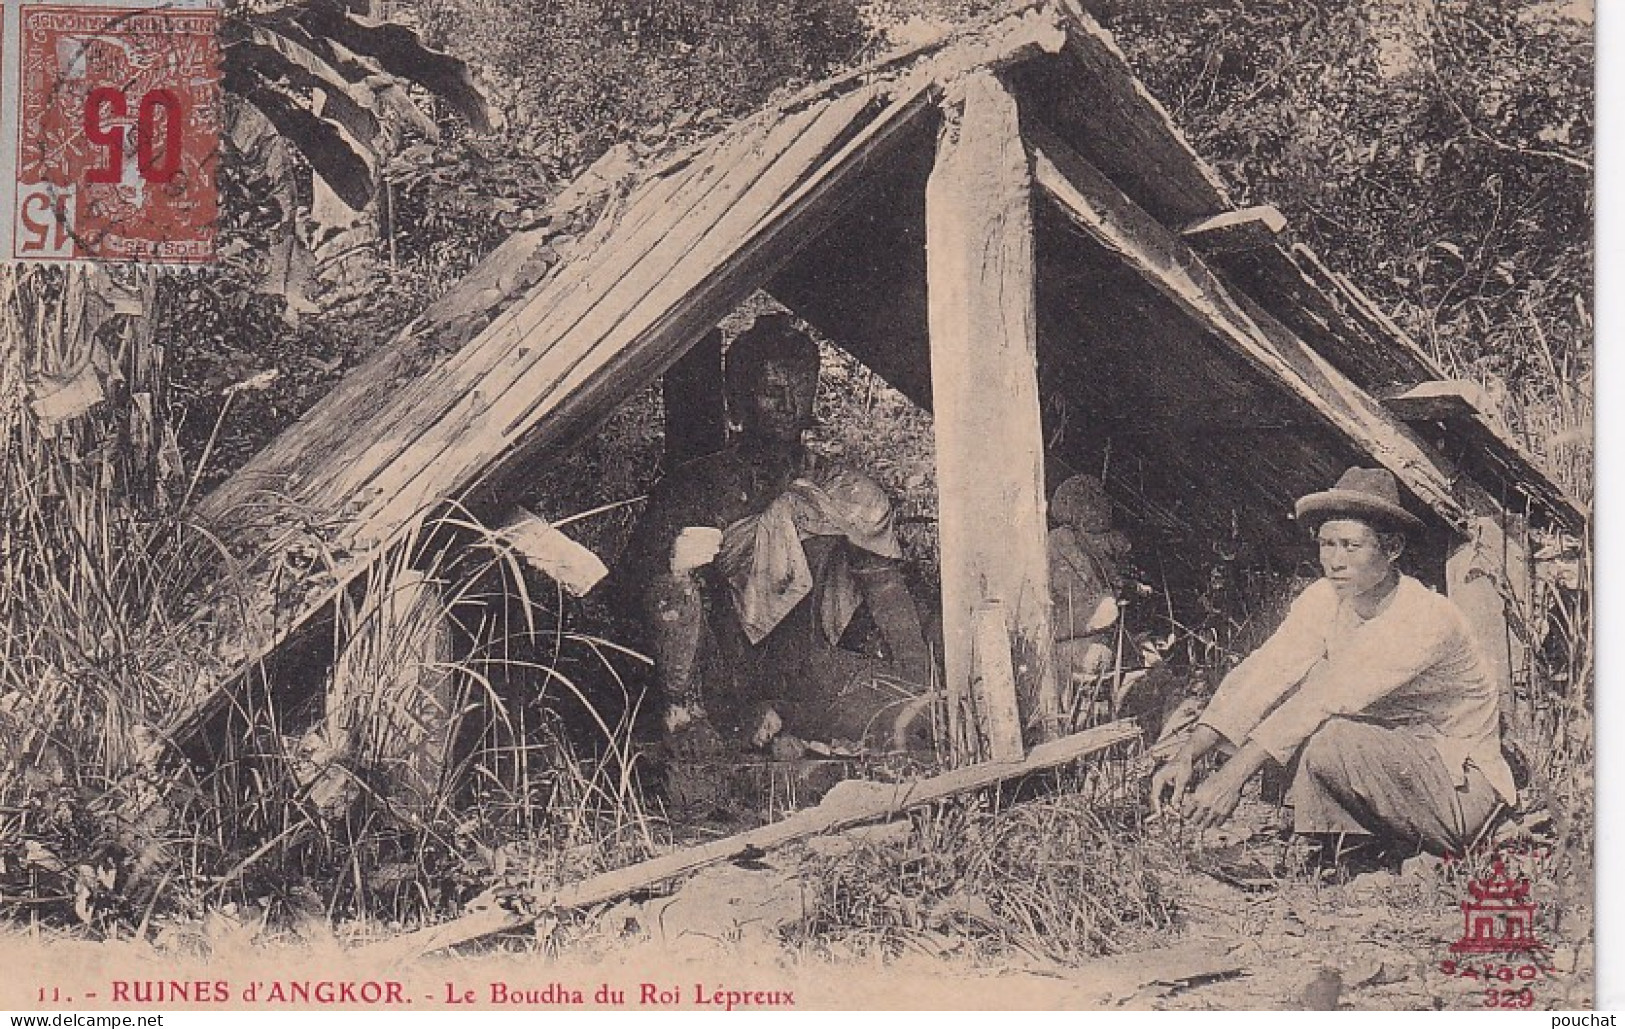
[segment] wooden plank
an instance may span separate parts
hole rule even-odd
[[[1094,241],[1116,255],[1200,325],[1274,379],[1332,427],[1397,476],[1401,482],[1448,525],[1461,529],[1466,517],[1450,473],[1412,431],[1247,296],[1233,295],[1194,253],[1055,136],[1035,126],[1031,133],[1035,151],[1035,179],[1047,195]]]
[[[283,433],[199,504],[199,518],[223,529],[253,529],[242,524],[241,513],[255,492],[268,489],[324,511],[334,507],[329,486],[334,475],[356,464],[371,442],[386,431],[403,410],[425,416],[450,399],[427,389],[429,369],[441,363],[447,370],[482,353],[480,344],[497,336],[503,322],[523,303],[510,304],[513,295],[548,291],[555,296],[574,279],[550,273],[534,288],[523,274],[540,269],[555,273],[597,252],[594,243],[621,222],[615,200],[631,171],[612,152],[584,172],[579,184],[594,183],[593,189],[570,187],[550,212],[549,227],[513,236],[362,365],[352,370],[291,429]],[[638,194],[649,195],[648,210],[660,210],[660,193],[679,188],[693,168],[648,180]],[[496,315],[469,341],[470,316],[485,317],[495,307]],[[565,243],[588,218],[594,227],[575,243]]]
[[[517,435],[563,391],[637,337],[642,329],[697,285],[746,235],[749,229],[813,169],[871,101],[872,93],[860,92],[808,110],[774,127],[766,138],[750,149],[699,203],[660,234],[648,256],[625,275],[602,283],[587,310],[560,334],[546,329],[535,334],[535,357],[522,365],[500,366],[479,377],[453,417],[444,418],[416,436],[369,486],[354,525],[356,539],[366,545],[386,537],[413,512],[452,495],[476,472],[511,446]]]
[[[1249,250],[1211,250],[1200,236],[1189,241],[1234,286],[1246,293],[1363,389],[1374,391],[1446,377],[1441,368],[1406,336],[1392,334],[1372,316],[1369,307],[1357,303],[1306,247],[1267,246]]]
[[[1451,426],[1464,453],[1463,464],[1470,466],[1481,478],[1499,480],[1498,495],[1515,496],[1529,502],[1573,534],[1584,534],[1589,531],[1590,510],[1557,485],[1522,447],[1507,440],[1497,421],[1482,416],[1458,421]]]
[[[968,690],[972,674],[973,612],[989,601],[1001,601],[1008,617],[1023,718],[1042,735],[1053,732],[1060,712],[1049,661],[1050,598],[1046,549],[1047,532],[1036,350],[1036,306],[1031,181],[1015,100],[993,74],[967,76],[957,96],[947,100],[936,162],[926,192],[927,269],[935,444],[938,482],[945,670],[950,699]]]
[[[1474,383],[1464,380],[1439,380],[1421,383],[1394,394],[1382,397],[1382,405],[1404,421],[1444,421],[1474,418],[1486,409],[1487,402],[1482,390]]]
[[[1012,69],[1008,79],[1031,120],[1042,120],[1119,183],[1138,204],[1168,224],[1181,225],[1234,207],[1219,175],[1197,155],[1160,102],[1137,80],[1112,36],[1095,21],[1080,0],[1060,0],[1056,4],[1064,24],[1066,43],[1061,61],[1034,61]]]
[[[658,232],[664,221],[683,209],[681,197],[694,202],[725,176],[723,159],[733,152],[725,146],[722,153],[642,184],[617,215],[601,218],[554,273],[523,299],[500,312],[480,334],[434,366],[420,372],[403,386],[393,384],[390,401],[376,416],[359,425],[332,453],[317,455],[315,468],[300,469],[301,499],[325,510],[344,504],[393,461],[424,426],[433,424],[473,395],[475,381],[504,362],[524,361],[532,355],[515,344],[515,334],[526,317],[534,319],[539,310],[563,319],[577,311],[583,298],[595,296],[602,283],[624,274],[626,263],[644,257],[643,239]],[[747,146],[748,139],[730,139],[729,146]],[[612,238],[625,241],[624,247],[607,245]]]
[[[1025,756],[1010,636],[1002,603],[988,600],[972,613],[972,659],[971,692],[986,759],[998,763],[1018,762]]]
[[[763,141],[746,135],[710,157],[681,190],[670,194],[652,190],[630,213],[645,214],[626,232],[615,231],[597,244],[590,260],[574,265],[554,290],[544,290],[513,310],[469,351],[475,358],[451,366],[445,374],[426,376],[393,405],[398,421],[335,481],[335,495],[359,501],[362,509],[379,502],[414,511],[439,498],[439,490],[409,488],[420,472],[457,437],[472,441],[489,439],[497,434],[488,414],[522,377],[538,366],[611,298],[624,296],[630,281],[651,264],[659,275],[725,203],[746,183],[772,158]],[[813,121],[816,111],[779,128],[780,137],[794,138]],[[461,469],[446,466],[439,471],[456,476]]]
[[[778,153],[759,175],[741,182],[744,187],[728,205],[718,208],[716,219],[683,250],[673,268],[640,284],[641,296],[622,310],[612,310],[612,330],[599,345],[619,350],[625,341],[640,341],[652,327],[656,327],[696,289],[700,288],[749,241],[779,204],[795,193],[798,184],[821,176],[822,166],[835,154],[839,139],[869,121],[864,113],[877,97],[868,90],[835,101]],[[508,439],[515,436],[556,401],[557,392],[572,390],[595,367],[605,351],[571,351],[559,348],[564,360],[535,394],[520,394],[523,403],[505,414],[502,430]],[[683,333],[677,342],[686,348],[691,333]],[[661,355],[665,365],[674,355]]]
[[[395,385],[431,358],[425,357],[454,336],[460,318],[483,308],[484,299],[497,291],[502,271],[514,261],[522,262],[548,244],[550,230],[516,234],[483,261],[439,301],[363,364],[349,371],[293,427],[279,435],[223,483],[200,500],[195,512],[200,521],[226,531],[252,529],[254,523],[244,524],[243,513],[253,509],[256,496],[292,496],[304,485],[298,472],[330,456],[354,437],[358,427],[368,426],[388,404]]]
[[[1383,405],[1407,422],[1437,421],[1446,423],[1452,441],[1464,464],[1493,495],[1518,494],[1534,503],[1572,532],[1585,532],[1587,512],[1543,471],[1521,445],[1513,441],[1505,424],[1493,413],[1492,403],[1477,384],[1466,380],[1444,380],[1421,383],[1382,399]]]
[[[1024,760],[1015,764],[975,764],[909,783],[846,782],[837,786],[819,805],[765,826],[590,877],[567,886],[527,907],[536,913],[581,908],[609,901],[746,853],[768,850],[791,842],[895,817],[909,809],[1073,762],[1140,737],[1139,727],[1131,719],[1113,722],[1036,746]],[[515,929],[533,922],[538,915],[513,911],[493,903],[489,907],[440,925],[408,933],[362,950],[369,961],[402,962],[495,933]]]
[[[1291,250],[1292,259],[1314,280],[1346,303],[1355,316],[1364,321],[1374,335],[1391,341],[1392,349],[1407,352],[1408,356],[1436,367],[1438,363],[1390,318],[1373,299],[1359,289],[1345,276],[1327,267],[1311,249],[1302,244],[1295,244]]]
[[[1286,228],[1286,218],[1273,206],[1264,205],[1229,211],[1198,220],[1185,228],[1181,235],[1206,255],[1245,252],[1278,246],[1278,236]]]
[[[1064,46],[1065,38],[1060,15],[1049,0],[1027,0],[960,22],[956,31],[916,45],[901,47],[870,62],[809,86],[777,105],[782,110],[794,110],[816,100],[844,91],[851,83],[876,81],[888,75],[899,75],[906,84],[893,95],[902,95],[914,88],[905,81],[913,76],[916,86],[922,73],[941,84],[973,69],[1001,70],[1040,51],[1053,54]]]
[[[399,418],[423,421],[442,415],[472,376],[478,376],[501,361],[523,363],[531,352],[512,345],[515,337],[541,330],[542,318],[566,324],[599,296],[604,282],[617,280],[643,259],[673,218],[681,217],[726,178],[732,161],[754,144],[760,123],[756,118],[734,127],[703,154],[672,164],[639,184],[619,210],[605,213],[557,272],[522,300],[505,308],[477,339],[461,349],[431,375],[421,376],[398,395],[393,409]],[[389,434],[389,424],[374,430],[375,438]]]

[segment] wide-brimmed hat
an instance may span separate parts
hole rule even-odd
[[[1398,484],[1394,475],[1386,469],[1351,467],[1343,474],[1332,489],[1307,495],[1295,502],[1295,518],[1313,525],[1337,517],[1351,517],[1375,522],[1385,527],[1405,529],[1421,529],[1422,521],[1401,506]]]

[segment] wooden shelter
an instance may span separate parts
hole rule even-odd
[[[1504,678],[1516,662],[1504,605],[1528,589],[1530,520],[1582,530],[1584,516],[1475,402],[1353,286],[1287,239],[1283,218],[1271,208],[1238,209],[1077,0],[1040,0],[970,27],[958,35],[821,84],[647,168],[616,152],[558,200],[549,226],[518,235],[212,495],[200,510],[241,563],[233,577],[250,599],[216,603],[199,616],[231,628],[200,664],[170,730],[184,733],[250,670],[324,624],[341,593],[453,503],[493,525],[507,514],[514,486],[591,430],[617,405],[669,372],[693,388],[718,387],[714,326],[752,292],[764,289],[935,415],[946,670],[951,694],[969,689],[976,613],[1000,603],[1012,638],[1012,666],[1031,720],[1042,722],[1054,694],[1047,681],[1046,469],[1112,467],[1107,486],[1125,514],[1171,542],[1248,538],[1260,553],[1303,553],[1302,535],[1288,518],[1294,497],[1328,485],[1351,463],[1388,467],[1428,522],[1436,578],[1472,617]],[[671,433],[712,431],[685,422],[673,415]]]

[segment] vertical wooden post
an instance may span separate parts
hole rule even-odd
[[[726,442],[726,418],[720,329],[713,329],[698,341],[666,371],[661,383],[665,439],[664,468],[667,472],[687,461],[721,450]]]
[[[1508,512],[1501,522],[1504,533],[1504,561],[1507,586],[1515,604],[1515,617],[1522,619],[1525,629],[1532,629],[1536,616],[1534,593],[1534,566],[1529,544],[1529,530],[1526,517]],[[1528,682],[1532,666],[1530,639],[1525,633],[1514,631],[1508,633],[1510,668],[1512,680]]]
[[[351,790],[348,776],[336,776],[328,766],[340,764],[373,771],[392,807],[417,817],[429,817],[446,795],[448,759],[457,731],[456,678],[452,670],[452,639],[444,599],[437,583],[418,569],[385,567],[375,570],[343,648],[335,661],[323,721],[308,734],[304,747],[315,767],[311,769],[313,798],[331,814],[348,802]]]
[[[968,693],[972,675],[973,614],[985,601],[1001,601],[1009,625],[1016,683],[1024,721],[1044,739],[1054,735],[1058,706],[1049,663],[1049,598],[1045,501],[1036,350],[1036,311],[1031,173],[1020,133],[1015,100],[991,72],[976,72],[959,81],[944,101],[945,117],[926,197],[929,315],[936,456],[939,487],[945,671],[951,712]]]
[[[1509,625],[1508,594],[1519,600],[1526,600],[1529,583],[1526,552],[1520,535],[1508,533],[1503,514],[1476,504],[1468,524],[1468,538],[1458,543],[1446,559],[1446,587],[1449,597],[1465,615],[1474,632],[1500,691],[1503,711],[1511,712],[1514,656],[1519,644]]]
[[[1025,758],[1010,639],[1002,604],[995,600],[980,605],[972,612],[972,671],[970,689],[984,748],[978,753],[991,761],[1003,763],[1018,762]]]

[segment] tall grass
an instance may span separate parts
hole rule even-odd
[[[1090,762],[1088,775],[1062,777],[1063,789],[955,798],[915,813],[907,837],[887,843],[860,839],[849,851],[811,860],[803,869],[807,914],[785,934],[793,945],[832,956],[892,958],[911,953],[993,959],[1021,956],[1065,963],[1144,947],[1171,926],[1175,904],[1165,891],[1161,852],[1142,846],[1135,833],[1137,799],[1107,772],[1122,759],[1102,756]]]
[[[154,860],[133,845],[140,830],[135,814],[158,788],[150,775],[163,747],[153,730],[169,701],[164,674],[177,637],[176,608],[186,554],[171,520],[135,506],[154,451],[133,445],[132,436],[154,439],[150,403],[137,402],[139,333],[112,340],[85,327],[85,272],[9,266],[0,269],[0,524],[0,738],[6,761],[0,773],[0,846],[24,859],[7,865],[7,894],[69,897],[77,917],[89,922],[133,899],[121,890],[131,871]],[[56,383],[93,374],[109,396],[96,410],[53,425],[36,417],[28,403]],[[109,349],[119,341],[127,346],[123,367],[109,366]]]
[[[252,674],[198,741],[162,736],[211,636],[230,629],[207,618],[208,605],[236,605],[242,570],[181,505],[187,477],[172,465],[161,478],[136,465],[158,453],[131,446],[132,426],[150,438],[165,431],[150,401],[133,403],[131,375],[105,377],[107,399],[77,417],[49,427],[29,406],[43,379],[86,355],[98,341],[74,337],[77,272],[6,267],[0,271],[0,685],[0,911],[120,934],[232,903],[399,922],[443,915],[504,876],[555,881],[648,855],[657,844],[659,821],[644,805],[630,731],[636,707],[629,696],[605,714],[580,676],[616,683],[629,653],[574,627],[564,597],[527,572],[498,539],[464,516],[435,521],[401,542],[338,605],[326,659]],[[589,753],[578,754],[552,712],[563,695],[588,712],[597,734]],[[133,484],[156,481],[160,489],[145,494]],[[447,537],[474,544],[451,551]]]

